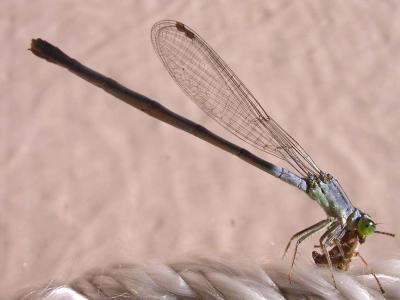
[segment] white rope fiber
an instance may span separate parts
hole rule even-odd
[[[328,269],[311,264],[296,265],[291,284],[288,279],[288,266],[282,262],[267,264],[261,266],[247,262],[237,262],[229,261],[219,258],[201,258],[197,257],[167,264],[161,263],[150,263],[142,265],[116,265],[103,269],[93,270],[69,283],[49,286],[31,291],[25,291],[16,299],[27,300],[45,299],[50,300],[74,300],[137,299],[207,299],[328,299],[400,299],[400,260],[387,260],[371,265],[385,290],[384,296],[380,293],[377,283],[371,274],[366,269],[344,273],[335,271],[337,288],[333,287]]]

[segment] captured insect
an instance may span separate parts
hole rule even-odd
[[[368,269],[368,265],[365,259],[360,255],[358,251],[360,244],[365,243],[365,237],[361,236],[357,231],[347,231],[340,241],[334,241],[335,245],[329,250],[328,254],[332,264],[336,269],[343,271],[347,271],[349,268],[351,262],[354,257],[359,257]],[[328,258],[323,254],[313,251],[312,253],[312,257],[314,261],[317,265],[328,265]],[[378,278],[373,270],[369,270],[375,279],[378,285],[381,292],[383,293],[385,292]],[[321,246],[316,246],[317,249]]]
[[[293,235],[290,239],[283,254],[285,255],[293,241],[296,241],[289,273],[290,279],[299,245],[314,233],[325,230],[319,240],[319,247],[323,253],[313,252],[313,258],[316,264],[329,266],[333,283],[336,287],[333,268],[346,271],[353,257],[359,256],[358,247],[369,236],[376,233],[394,236],[394,234],[376,230],[376,223],[365,213],[353,205],[339,183],[334,177],[320,169],[302,147],[269,115],[246,87],[214,50],[196,33],[187,26],[179,22],[167,20],[156,23],[152,28],[151,37],[154,48],[168,72],[189,98],[209,116],[234,135],[258,149],[275,156],[287,162],[293,168],[295,172],[271,164],[264,166],[263,170],[285,182],[298,188],[307,194],[320,205],[327,215],[325,219]],[[384,292],[377,276],[373,273],[382,292]]]

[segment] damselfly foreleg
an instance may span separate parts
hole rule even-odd
[[[283,258],[284,258],[293,240],[297,239],[291,264],[289,271],[289,281],[291,281],[292,270],[293,270],[295,260],[297,253],[298,247],[300,244],[302,242],[310,236],[315,233],[321,230],[332,223],[332,219],[328,217],[328,219],[323,220],[305,229],[298,232],[292,236],[287,245],[283,254]]]

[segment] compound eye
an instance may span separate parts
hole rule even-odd
[[[365,237],[370,235],[374,233],[375,231],[375,223],[370,219],[365,217],[361,217],[361,218],[358,222],[357,226],[358,232],[361,236]]]

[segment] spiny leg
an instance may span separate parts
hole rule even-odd
[[[382,294],[386,293],[385,292],[385,291],[382,286],[374,271],[371,269],[366,261],[359,253],[358,251],[356,254],[363,262],[367,268],[370,273],[372,274],[376,281]]]
[[[333,241],[334,245],[338,247],[339,252],[342,258],[346,258],[345,255],[342,245],[339,239],[335,238]]]
[[[333,272],[333,268],[331,258],[327,249],[327,247],[332,241],[338,237],[338,233],[337,232],[339,228],[342,231],[341,225],[337,223],[333,223],[331,227],[322,235],[319,241],[320,242],[320,246],[327,260],[330,271],[331,277],[335,288],[338,288],[337,287]]]
[[[330,219],[325,219],[321,221],[308,227],[307,228],[296,233],[291,237],[286,247],[282,256],[282,258],[283,260],[285,256],[293,240],[294,240],[306,234],[311,231],[314,233],[315,232],[322,229],[322,228],[327,226],[333,221]]]
[[[303,234],[296,242],[291,264],[289,270],[289,282],[291,283],[292,274],[294,267],[295,259],[297,255],[298,248],[301,243],[310,236],[316,232],[322,229],[323,228],[319,228],[314,231],[311,231]]]
[[[299,232],[292,236],[287,245],[283,255],[283,259],[287,252],[293,240],[298,238],[296,244],[292,261],[289,271],[289,280],[291,283],[291,277],[295,260],[297,253],[298,247],[300,244],[302,242],[311,235],[322,229],[330,224],[333,221],[330,219],[325,219]]]

